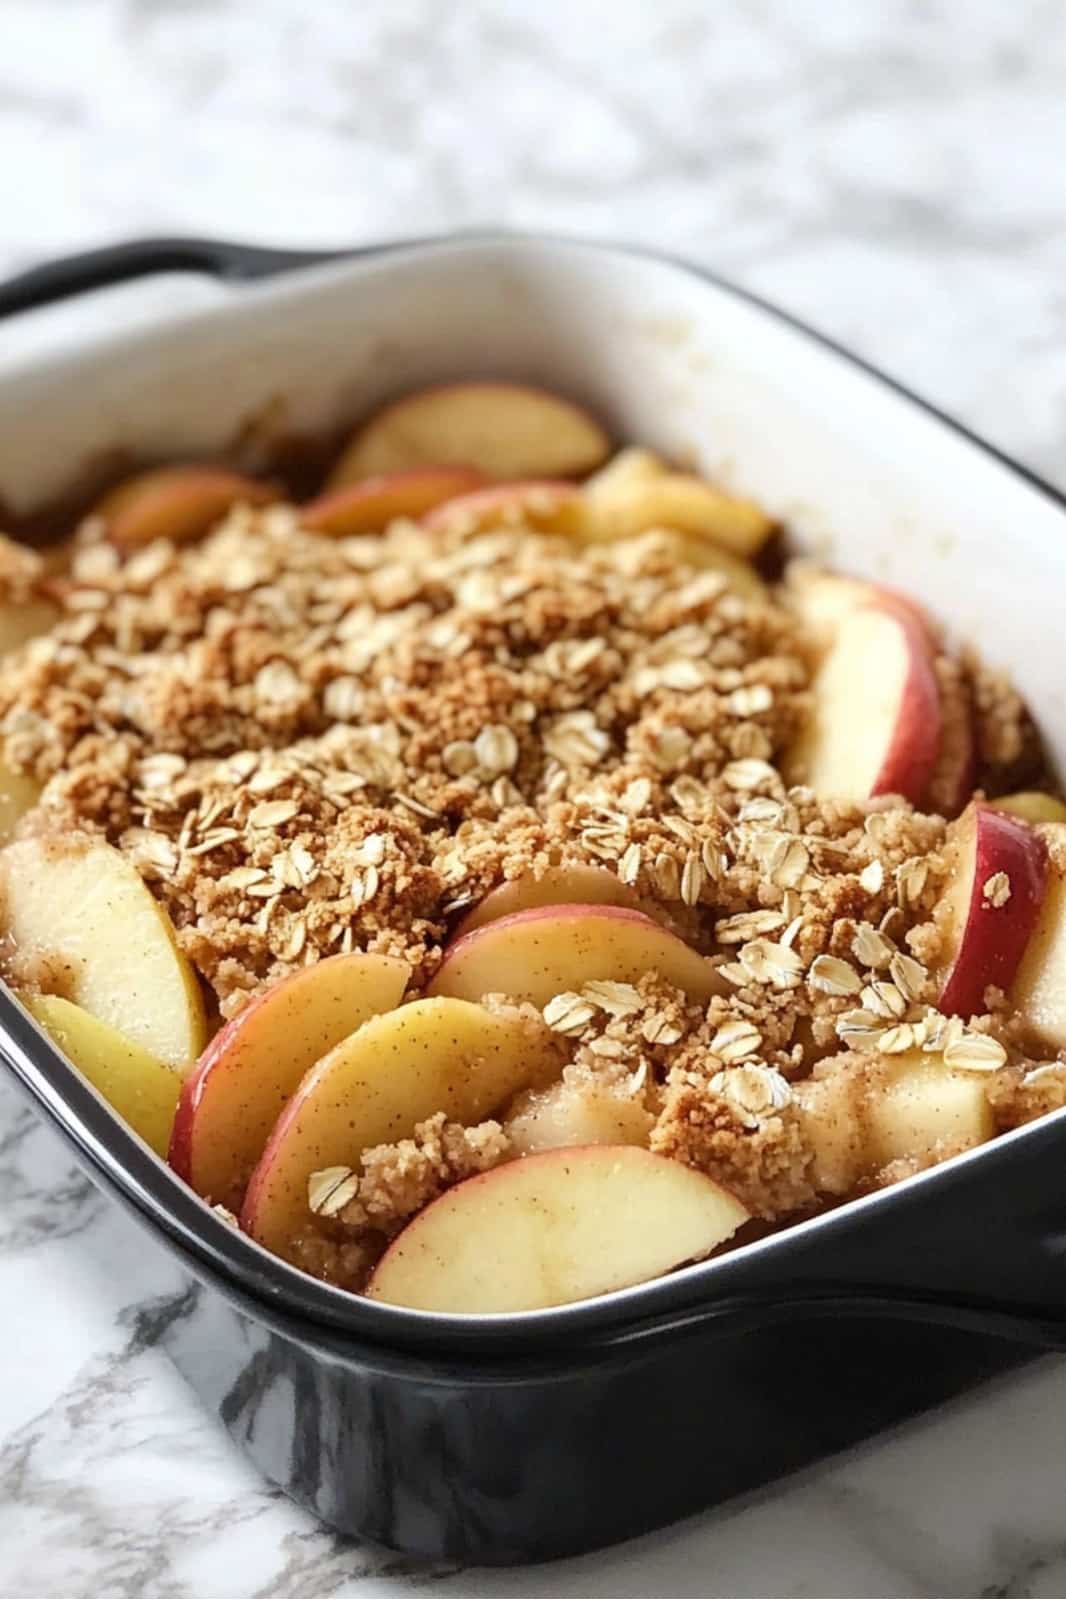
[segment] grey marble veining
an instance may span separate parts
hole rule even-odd
[[[0,273],[109,238],[161,232],[211,233],[296,244],[339,244],[496,221],[651,242],[707,261],[801,313],[1066,486],[1066,13],[1058,0],[869,0],[863,4],[612,0],[466,0],[378,0],[0,0]],[[0,1595],[762,1594],[1045,1595],[1066,1589],[1066,1367],[1051,1358],[924,1421],[756,1497],[629,1546],[547,1569],[488,1574],[429,1569],[337,1540],[261,1483],[198,1408],[156,1345],[165,1318],[179,1313],[181,1289],[143,1259],[140,1235],[73,1170],[59,1142],[0,1086]],[[0,328],[0,354],[46,348],[118,319],[155,314],[162,292],[151,287]],[[205,284],[166,289],[167,304],[211,296]]]

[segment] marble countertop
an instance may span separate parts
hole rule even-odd
[[[656,243],[708,262],[797,311],[1066,487],[1066,101],[1066,16],[1054,0],[873,0],[862,6],[616,0],[373,4],[288,0],[0,0],[0,275],[54,254],[138,233],[203,233],[289,244],[340,244],[496,221]],[[0,1094],[0,1595],[650,1595],[1030,1595],[1063,1593],[1066,1366],[1050,1358],[931,1417],[752,1498],[620,1549],[547,1568],[490,1574],[427,1568],[337,1539],[262,1484],[204,1415],[154,1343],[155,1302],[125,1298],[123,1264],[140,1239],[79,1174],[56,1139],[2,1087]],[[0,332],[0,355],[80,336],[89,324],[153,314],[150,289],[26,319]]]

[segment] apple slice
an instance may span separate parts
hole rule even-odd
[[[956,1151],[981,1144],[994,1135],[995,1124],[983,1073],[949,1068],[940,1058],[913,1051],[879,1059],[877,1078],[867,1090],[865,1117],[868,1166],[873,1172],[896,1160],[932,1158],[945,1149]]]
[[[790,782],[807,784],[821,797],[858,802],[882,794],[899,794],[917,804],[925,793],[938,754],[941,723],[938,687],[924,630],[902,612],[879,604],[861,607],[845,616],[812,684],[812,715],[786,760]]]
[[[523,1156],[547,1149],[601,1144],[646,1146],[655,1120],[640,1099],[593,1082],[574,1083],[564,1079],[546,1089],[525,1091],[512,1105],[502,1125],[517,1154]]]
[[[1023,791],[1008,796],[998,797],[989,803],[996,809],[1018,817],[1031,824],[1066,822],[1066,804],[1059,797],[1036,791]]]
[[[774,522],[754,501],[727,495],[696,475],[668,472],[661,475],[627,480],[589,497],[590,519],[589,537],[605,540],[625,538],[656,528],[667,528],[716,543],[744,558],[758,552],[773,530]]]
[[[471,535],[486,529],[520,527],[544,533],[574,536],[583,529],[587,506],[580,490],[571,484],[552,480],[524,480],[495,485],[446,501],[421,519],[423,527],[432,532]]]
[[[182,1089],[169,1150],[170,1165],[201,1195],[234,1208],[284,1106],[312,1065],[367,1020],[400,1004],[411,973],[405,962],[383,956],[354,953],[322,960],[289,976],[256,997],[212,1040]]]
[[[824,571],[805,560],[794,560],[786,567],[784,594],[788,603],[821,648],[826,649],[833,643],[840,624],[855,610],[874,604],[897,610],[910,617],[928,632],[929,624],[921,607],[908,596],[887,586]]]
[[[295,1242],[310,1223],[307,1184],[312,1172],[334,1165],[355,1165],[364,1149],[410,1136],[418,1123],[443,1110],[449,1118],[472,1126],[493,1113],[523,1088],[549,1081],[560,1069],[557,1043],[549,1032],[517,1014],[499,1015],[455,999],[428,999],[410,1003],[364,1024],[311,1068],[283,1110],[249,1184],[241,1216],[242,1226],[265,1247],[292,1260]]]
[[[113,1108],[160,1156],[165,1156],[181,1085],[180,1076],[142,1047],[76,1005],[57,996],[19,994],[20,1001],[72,1063]]]
[[[462,1314],[509,1313],[561,1305],[647,1281],[681,1265],[707,1257],[749,1219],[749,1213],[731,1193],[700,1172],[675,1161],[632,1146],[600,1145],[542,1152],[457,1184],[415,1217],[391,1245],[374,1272],[365,1293],[374,1300],[417,1309]]]
[[[55,989],[175,1069],[185,1069],[199,1054],[207,1038],[204,1011],[196,975],[178,946],[171,921],[126,858],[114,847],[89,836],[42,835],[18,841],[0,851],[0,920],[21,968],[37,967],[43,988]]]
[[[584,489],[593,499],[608,499],[620,490],[662,478],[670,473],[671,469],[663,459],[648,449],[633,446],[621,449],[585,482]]]
[[[921,607],[907,595],[883,585],[824,572],[803,560],[791,562],[785,573],[785,598],[823,654],[833,646],[842,622],[858,610],[871,605],[895,612],[921,629],[932,652],[936,645],[930,622]],[[957,816],[971,798],[975,774],[976,752],[972,701],[968,686],[960,675],[938,683],[938,702],[940,706],[940,738],[936,757],[921,805],[949,817]]]
[[[866,581],[824,572],[804,560],[789,562],[784,575],[784,596],[789,606],[822,648],[829,648],[842,621],[854,611],[877,601],[878,593],[875,585]]]
[[[461,919],[453,934],[453,942],[490,923],[539,907],[580,904],[585,905],[616,905],[640,911],[656,920],[665,920],[665,914],[648,902],[643,901],[609,869],[589,864],[549,867],[539,877],[529,874],[507,881],[491,891]]]
[[[1007,991],[1013,982],[1041,913],[1048,879],[1047,851],[1041,837],[1024,822],[986,805],[973,804],[952,829],[952,866],[948,885],[936,913],[948,953],[938,1005],[942,1012],[968,1017],[985,1010],[984,994],[990,984]]]
[[[22,774],[15,772],[0,759],[0,844],[6,843],[11,837],[18,821],[38,802],[42,789],[36,781]]]
[[[864,1122],[864,1078],[848,1064],[792,1084],[792,1094],[805,1144],[811,1155],[811,1181],[818,1194],[842,1197],[853,1191],[866,1167],[866,1132]]]
[[[485,475],[473,469],[455,466],[438,466],[416,469],[363,479],[318,497],[303,507],[300,514],[301,525],[310,531],[345,537],[382,530],[395,518],[418,518],[454,497],[467,495],[485,484]]]
[[[134,549],[160,538],[184,543],[201,537],[237,503],[264,504],[276,498],[276,491],[263,483],[211,465],[191,464],[150,470],[125,481],[103,498],[94,509],[94,515],[103,519],[109,539],[123,548]]]
[[[484,925],[451,944],[428,993],[475,1001],[488,994],[501,994],[542,1007],[555,996],[597,979],[634,983],[652,971],[702,1004],[727,989],[711,963],[674,934],[642,913],[621,906],[574,904],[535,907]]]
[[[860,1061],[844,1061],[837,1068],[793,1085],[793,1097],[806,1146],[811,1154],[811,1180],[818,1193],[842,1198],[854,1192],[859,1184],[896,1160],[921,1160],[980,1144],[994,1135],[994,1119],[982,1073],[947,1067],[940,1057],[913,1050],[890,1056],[865,1057]]]
[[[1039,913],[1009,993],[1013,1006],[1035,1041],[1066,1050],[1066,823],[1049,823],[1041,826],[1037,836],[1048,853],[1047,878]]]
[[[410,394],[379,411],[356,434],[332,474],[331,488],[366,476],[401,471],[434,463],[471,466],[496,480],[582,476],[599,466],[609,454],[609,439],[601,426],[591,415],[571,401],[539,389],[506,382],[472,381],[435,386]]]

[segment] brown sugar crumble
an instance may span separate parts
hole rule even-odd
[[[1066,1104],[1066,1066],[1028,1061],[1003,1008],[967,1025],[934,1009],[941,935],[933,913],[949,875],[949,823],[890,796],[855,805],[828,801],[783,780],[780,764],[810,708],[810,643],[779,591],[742,595],[720,571],[687,563],[668,535],[584,546],[515,525],[459,534],[396,520],[381,534],[336,539],[305,530],[293,507],[236,508],[197,546],[154,542],[125,557],[86,523],[64,576],[45,578],[38,559],[6,543],[0,550],[0,586],[55,609],[53,625],[0,664],[2,760],[43,787],[25,828],[99,834],[125,853],[171,917],[181,946],[225,1019],[265,986],[329,954],[361,950],[403,957],[416,994],[432,980],[457,917],[502,883],[563,866],[604,867],[717,965],[724,993],[699,1005],[652,973],[636,984],[603,981],[552,997],[542,1021],[559,1039],[566,1091],[611,1097],[654,1150],[718,1178],[759,1218],[779,1222],[839,1199],[830,1163],[811,1135],[813,1085],[840,1084],[839,1115],[859,1127],[868,1084],[905,1053],[985,1075],[995,1124],[1003,1129]],[[299,1260],[312,1272],[354,1288],[401,1225],[450,1185],[515,1157],[517,1129],[501,1118],[465,1128],[439,1112],[398,1142],[351,1154],[351,1165],[315,1175]],[[1034,729],[1017,694],[970,656],[937,658],[947,736],[930,798],[946,808],[974,706],[978,723],[976,785],[993,794],[1043,773]],[[890,1181],[952,1152],[949,1147],[855,1167],[850,1191]],[[1005,906],[1011,885],[988,881],[989,904]]]
[[[636,892],[684,908],[716,905],[724,861],[719,841],[740,803],[757,793],[784,792],[770,761],[797,728],[806,680],[792,619],[776,606],[745,606],[716,572],[680,571],[652,539],[629,573],[620,572],[607,549],[577,552],[562,541],[511,529],[464,540],[430,535],[412,524],[394,524],[384,536],[336,540],[302,531],[292,510],[238,511],[196,549],[154,544],[123,562],[111,546],[85,539],[60,594],[61,620],[0,673],[0,714],[6,762],[45,784],[40,818],[46,826],[100,832],[128,853],[173,917],[183,947],[229,1017],[256,988],[321,955],[348,948],[393,953],[412,961],[419,983],[432,976],[449,916],[503,880],[551,863],[617,863]]]
[[[310,1186],[309,1211],[325,1229],[311,1227],[298,1246],[303,1259],[312,1261],[319,1274],[346,1287],[361,1281],[389,1241],[409,1219],[456,1182],[494,1168],[511,1157],[511,1143],[498,1123],[490,1120],[470,1128],[447,1119],[443,1111],[416,1125],[412,1137],[370,1148],[362,1153],[357,1168],[338,1167],[316,1174]]]

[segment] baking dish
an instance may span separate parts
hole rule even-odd
[[[669,1278],[602,1299],[521,1317],[468,1319],[405,1312],[347,1297],[269,1257],[208,1210],[126,1131],[6,993],[0,995],[0,1056],[99,1183],[129,1208],[189,1282],[161,1334],[177,1365],[267,1476],[334,1526],[409,1552],[474,1562],[546,1559],[637,1533],[769,1479],[935,1402],[1041,1346],[1066,1344],[1064,1112],[1027,1127],[906,1183]],[[844,567],[913,590],[1014,673],[1059,757],[1066,740],[1061,683],[1050,651],[1066,554],[1064,505],[1053,493],[830,345],[734,289],[665,257],[577,242],[492,236],[391,246],[319,265],[283,253],[183,240],[129,246],[45,268],[0,289],[0,316],[122,277],[189,266],[244,283],[210,309],[65,355],[12,366],[0,396],[0,499],[19,516],[60,495],[88,464],[120,446],[136,457],[228,452],[264,414],[290,435],[319,436],[403,388],[460,373],[525,377],[570,392],[607,417],[618,434],[695,460],[728,486],[753,492],[788,524],[797,543]]]

